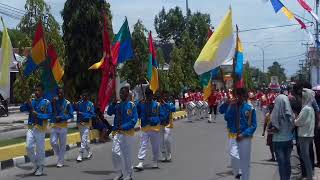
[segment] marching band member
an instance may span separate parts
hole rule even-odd
[[[26,146],[27,154],[30,160],[33,164],[35,168],[33,174],[37,176],[42,176],[43,172],[45,153],[45,133],[47,129],[48,119],[50,119],[52,115],[52,108],[51,104],[49,100],[43,98],[43,91],[44,89],[42,85],[37,85],[35,89],[35,98],[30,100],[22,105],[21,104],[20,111],[22,112],[29,111],[28,124],[28,128],[26,138]]]
[[[160,143],[160,148],[162,152],[161,162],[170,162],[172,158],[171,149],[171,143],[172,139],[171,134],[171,130],[173,127],[173,122],[172,113],[176,111],[175,105],[172,103],[170,101],[169,103],[166,95],[162,94],[161,97],[163,97],[160,101],[160,107],[159,114],[161,127],[160,138],[161,142]]]
[[[89,135],[90,129],[92,126],[92,119],[95,115],[94,110],[94,106],[92,102],[88,100],[88,93],[86,92],[82,94],[81,99],[77,104],[75,109],[77,112],[77,124],[80,132],[81,144],[78,157],[77,156],[77,161],[80,162],[83,160],[83,154],[85,150],[86,150],[88,154],[87,157],[89,159],[91,158],[93,154],[90,150],[89,143]]]
[[[138,155],[139,162],[137,166],[135,166],[135,169],[139,171],[144,170],[144,160],[146,156],[147,152],[147,147],[150,139],[153,155],[153,163],[152,168],[158,168],[158,162],[160,146],[160,129],[159,108],[159,104],[155,101],[153,99],[153,94],[152,90],[148,87],[145,92],[146,97],[145,101],[140,101],[137,105],[138,116],[141,120],[141,127],[142,133],[141,131],[140,147]]]
[[[54,98],[52,103],[53,111],[53,116],[50,123],[51,123],[51,135],[50,139],[51,145],[53,148],[54,152],[58,159],[57,163],[57,167],[60,168],[64,166],[64,157],[66,149],[67,131],[68,126],[67,122],[69,119],[73,119],[73,111],[71,103],[67,100],[65,99],[63,89],[59,87],[58,92],[58,97]]]
[[[130,99],[129,92],[129,88],[123,86],[120,90],[120,96],[121,102],[116,104],[116,100],[108,107],[107,114],[111,116],[111,115],[115,115],[114,120],[113,132],[114,138],[113,136],[112,156],[112,160],[114,167],[118,174],[113,180],[119,180],[123,178],[123,180],[131,180],[133,177],[132,160],[131,156],[132,152],[132,144],[134,133],[135,133],[134,128],[138,118],[137,110],[135,105]]]
[[[257,126],[256,115],[255,109],[250,105],[246,102],[247,94],[246,89],[236,89],[237,100],[232,102],[231,102],[225,114],[225,119],[227,122],[227,126],[229,130],[229,141],[230,149],[231,163],[233,168],[233,172],[236,178],[240,179],[240,176],[242,180],[249,180],[250,174],[250,170],[251,142],[252,138]],[[239,174],[239,168],[241,171],[242,175]]]

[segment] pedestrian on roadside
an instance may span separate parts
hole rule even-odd
[[[137,105],[138,116],[141,120],[141,129],[140,146],[138,154],[139,163],[138,164],[135,168],[136,170],[140,171],[144,170],[144,162],[145,158],[146,158],[149,141],[151,142],[153,157],[152,169],[153,168],[158,168],[158,163],[160,148],[160,128],[159,107],[159,103],[153,100],[153,92],[148,86],[145,91],[145,95],[146,99],[142,101],[140,101]]]
[[[280,176],[280,180],[290,180],[291,172],[291,166],[290,157],[293,147],[293,141],[292,143],[293,137],[294,119],[294,115],[292,110],[290,104],[288,97],[283,94],[281,94],[276,97],[275,101],[274,108],[271,114],[271,118],[272,128],[267,131],[273,133],[273,138],[272,138],[274,150],[276,155],[276,159],[278,163],[278,167]]]
[[[47,129],[48,121],[52,116],[52,107],[50,101],[44,98],[43,97],[43,93],[44,87],[41,85],[37,85],[35,88],[35,98],[31,99],[19,107],[21,112],[29,111],[28,124],[28,128],[26,136],[26,148],[27,154],[30,160],[34,164],[34,169],[33,174],[37,176],[43,175],[44,162],[45,158],[45,133]]]
[[[236,100],[231,102],[225,114],[225,119],[227,122],[227,126],[229,130],[229,140],[231,161],[233,173],[239,180],[241,175],[241,180],[249,180],[250,176],[250,168],[251,150],[251,146],[252,138],[257,126],[256,115],[256,111],[252,106],[247,103],[247,98],[248,94],[246,89],[242,88],[238,88],[240,89],[236,89]],[[241,171],[242,174],[240,174],[240,169]]]
[[[57,157],[57,167],[60,168],[64,166],[64,157],[66,150],[67,133],[68,129],[68,122],[66,122],[70,119],[73,119],[73,111],[71,103],[67,100],[66,100],[64,96],[64,92],[62,88],[58,88],[58,93],[57,91],[58,96],[53,99],[52,104],[53,114],[52,118],[50,122],[51,130],[50,142],[55,154]]]
[[[212,86],[212,90],[210,95],[208,99],[209,111],[209,115],[210,113],[208,123],[210,123],[215,122],[217,114],[218,100],[218,92],[216,90],[216,86],[214,83]],[[213,118],[211,117],[213,116]],[[213,112],[213,115],[212,114]]]
[[[315,144],[316,155],[317,161],[316,165],[319,169],[320,167],[320,126],[319,119],[320,117],[319,112],[316,111],[315,114],[316,118],[315,129],[314,144]],[[320,92],[318,91],[316,91],[316,93],[315,98],[319,108],[320,105]]]
[[[314,143],[313,142],[314,133],[315,119],[315,115],[314,110],[312,106],[312,102],[314,98],[314,93],[312,90],[304,88],[302,91],[302,105],[303,107],[299,115],[295,120],[295,124],[298,128],[298,144],[300,148],[302,160],[303,160],[305,170],[306,174],[305,179],[308,180],[312,180],[313,174],[313,166],[309,153],[310,144]]]
[[[272,128],[271,117],[271,113],[273,109],[274,104],[272,104],[268,106],[269,111],[266,115],[264,123],[263,133],[262,136],[265,136],[265,131],[270,129]],[[272,132],[268,131],[267,134],[267,136],[266,145],[269,146],[270,151],[271,155],[271,159],[267,160],[272,162],[276,161],[275,158],[275,156],[273,144],[272,142],[273,134]]]
[[[85,90],[82,94],[81,99],[77,104],[75,109],[77,113],[77,125],[80,132],[80,136],[81,142],[79,153],[77,160],[78,162],[82,162],[83,158],[84,151],[86,150],[87,152],[87,157],[88,159],[92,158],[93,154],[89,146],[89,136],[90,130],[92,127],[92,121],[95,116],[93,103],[89,100],[88,94]]]
[[[114,180],[121,180],[119,179],[128,180],[132,180],[133,176],[132,161],[132,147],[133,139],[135,132],[134,128],[137,122],[138,117],[136,105],[131,101],[129,99],[129,87],[122,87],[120,90],[120,96],[121,102],[120,100],[119,104],[114,96],[113,101],[108,107],[107,112],[108,115],[114,115],[113,135],[112,158],[113,165],[117,174]]]

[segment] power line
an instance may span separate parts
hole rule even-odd
[[[2,3],[0,3],[0,6],[2,6],[9,10],[16,11],[14,12],[20,13],[24,15],[26,12],[26,11],[16,8],[6,4]]]
[[[247,29],[239,31],[240,32],[244,32],[255,31],[262,30],[271,29],[280,28],[294,26],[300,26],[300,24],[288,24],[286,25],[273,26],[265,27],[257,28]],[[305,24],[309,24],[312,22],[308,22]]]
[[[290,56],[282,57],[269,59],[265,59],[265,61],[268,60],[272,60],[276,61],[280,60],[284,60],[292,58],[301,58],[301,56],[305,56],[306,54],[307,53],[303,53],[301,54]],[[256,60],[253,61],[263,61],[260,59]],[[251,58],[249,59],[253,59],[255,58]]]
[[[280,41],[273,40],[275,41],[264,41],[262,42],[269,43],[292,43],[301,42],[305,42],[309,40],[293,40],[289,41],[291,40],[283,41],[278,40]],[[251,44],[260,43],[263,41],[250,41],[246,42],[242,42],[242,43]]]

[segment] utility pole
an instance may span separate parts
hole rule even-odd
[[[306,46],[306,53],[305,66],[307,67],[308,71],[309,72],[306,72],[307,77],[307,81],[310,82],[311,80],[310,75],[311,77],[311,63],[312,65],[309,55],[309,47],[314,43],[302,43],[303,46]]]
[[[318,47],[319,37],[319,24],[317,20],[316,23],[315,31],[316,41],[315,45],[316,49],[316,62],[315,62],[317,69],[317,84],[319,84],[320,83],[319,80],[320,79],[319,76],[319,51]],[[316,0],[316,14],[318,15],[319,4],[319,0]]]

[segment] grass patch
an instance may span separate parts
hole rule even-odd
[[[0,147],[2,147],[16,144],[23,143],[26,141],[26,136],[22,136],[24,137],[20,137],[11,139],[4,140],[0,140]],[[76,128],[69,128],[68,130],[68,134],[73,134],[71,133],[79,132],[78,128],[74,127]],[[46,136],[46,138],[50,138],[50,133],[47,133]]]

